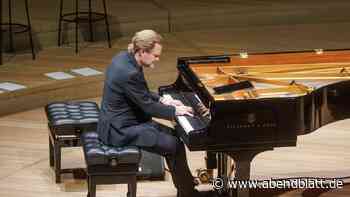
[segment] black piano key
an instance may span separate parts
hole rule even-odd
[[[192,107],[194,110],[194,115],[193,117],[189,116],[186,116],[191,125],[194,129],[195,130],[202,130],[206,128],[209,122],[208,117],[203,117],[204,114],[207,114],[205,110],[203,110],[204,105],[196,97],[195,93],[191,92],[182,92],[178,93],[169,93],[169,94],[173,99],[180,100],[184,105]]]

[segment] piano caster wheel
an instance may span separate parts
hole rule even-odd
[[[197,176],[200,182],[200,183],[204,184],[208,183],[212,180],[213,176],[213,175],[212,171],[214,170],[208,169],[198,169],[196,170],[197,172]]]
[[[195,177],[193,181],[195,186],[198,186],[201,182],[199,178],[197,176],[196,179]]]

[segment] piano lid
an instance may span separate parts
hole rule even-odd
[[[201,62],[197,57],[195,62],[187,61],[187,66],[213,98],[216,101],[229,100],[255,99],[297,97],[306,95],[322,87],[350,79],[350,50],[341,50],[329,51],[318,50],[311,52],[291,52],[277,53],[249,54],[243,57],[238,55],[225,56],[231,61]],[[213,89],[227,86],[231,84],[240,83],[244,81],[250,81],[253,86],[229,92],[219,93]]]

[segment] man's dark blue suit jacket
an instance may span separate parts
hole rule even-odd
[[[153,125],[151,118],[155,117],[172,120],[175,115],[175,108],[172,106],[164,105],[159,102],[159,95],[150,91],[145,80],[142,67],[138,65],[133,55],[125,51],[120,53],[112,59],[112,63],[107,67],[102,100],[101,103],[101,112],[97,130],[102,141],[107,144],[117,146],[134,145],[150,147],[154,145],[157,141],[157,133],[159,132]]]

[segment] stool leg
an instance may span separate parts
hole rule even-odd
[[[27,19],[28,30],[30,42],[32,54],[32,58],[33,60],[35,59],[35,55],[33,43],[32,33],[31,24],[29,12],[28,5],[28,0],[25,0],[25,4]]]
[[[111,47],[111,41],[110,34],[109,25],[107,11],[106,6],[106,2],[107,1],[103,0],[104,13],[106,28],[107,33],[108,45],[110,49]]]
[[[0,64],[1,66],[3,61],[2,56],[2,0],[0,3],[0,11],[1,9],[0,14]]]
[[[8,47],[10,47],[10,51],[14,51],[13,40],[12,22],[12,6],[11,2],[13,1],[9,0],[8,3],[9,20],[9,38],[10,44],[9,42],[10,46]]]
[[[89,181],[88,182],[88,197],[96,197],[96,183],[93,176],[88,176]]]
[[[58,32],[58,46],[62,45],[61,44],[61,32],[62,20],[63,4],[63,0],[60,0],[60,8],[59,17]]]
[[[89,24],[90,36],[90,40],[92,43],[93,39],[93,35],[92,22],[92,13],[91,0],[89,0],[89,14],[88,18]]]
[[[75,0],[76,6],[76,16],[75,31],[75,52],[78,53],[78,22],[79,24],[78,16],[79,18],[78,9],[79,4],[78,0]]]
[[[51,167],[54,166],[54,152],[51,138],[50,137],[49,135],[49,163]]]
[[[61,142],[55,142],[54,145],[54,151],[55,157],[54,155],[55,163],[55,167],[54,165],[55,171],[55,175],[56,183],[61,183],[61,147],[59,143]]]
[[[90,197],[90,177],[88,174],[87,180],[87,184],[88,188],[87,197]]]
[[[137,175],[133,176],[128,184],[128,196],[126,197],[136,197],[137,187],[137,183],[136,176]]]

